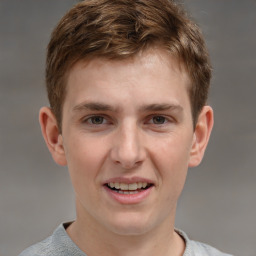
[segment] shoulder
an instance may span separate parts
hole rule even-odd
[[[51,241],[51,237],[49,237],[43,241],[40,242],[29,247],[20,254],[19,256],[35,256],[50,255],[58,255],[54,253],[54,250]]]
[[[69,237],[67,234],[63,225],[60,225],[53,233],[53,234],[44,240],[38,243],[31,246],[22,252],[19,256],[50,256],[48,255],[55,256],[67,256],[71,255],[78,256],[86,256],[73,242]]]
[[[224,253],[213,247],[209,245],[202,243],[194,241],[190,241],[191,250],[196,253],[195,254],[195,256],[232,256],[232,255]],[[191,254],[191,256],[194,255],[194,254]]]
[[[184,253],[183,256],[232,256],[232,255],[224,253],[213,247],[204,243],[199,242],[191,240],[188,237],[183,231],[177,230],[175,231],[184,239],[186,244],[186,248]]]

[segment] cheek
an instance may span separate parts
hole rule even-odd
[[[178,190],[178,193],[182,189],[186,178],[188,167],[189,156],[190,148],[188,145],[188,140],[184,138],[183,139],[174,136],[174,137],[167,139],[163,140],[156,144],[154,144],[154,149],[152,149],[151,154],[154,164],[158,170],[158,174],[162,183],[168,184],[165,187],[172,187],[173,190]]]
[[[191,143],[189,138],[185,136],[176,135],[172,135],[172,136],[167,137],[160,140],[159,139],[157,143],[153,143],[154,147],[153,146],[151,150],[151,154],[156,160],[164,165],[171,167],[179,167],[184,166],[188,167],[188,163],[190,152]]]
[[[66,145],[66,156],[69,170],[70,174],[74,187],[83,186],[86,182],[90,186],[97,177],[105,158],[106,154],[106,147],[103,147],[102,140],[96,140],[92,138],[81,135],[79,136],[70,138]]]

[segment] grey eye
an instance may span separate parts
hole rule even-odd
[[[151,119],[153,119],[153,123],[156,124],[164,124],[166,120],[166,118],[162,116],[156,116]]]
[[[92,124],[97,124],[95,125],[102,124],[103,124],[104,120],[104,118],[100,116],[95,116],[90,118]]]

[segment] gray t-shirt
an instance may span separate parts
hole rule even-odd
[[[77,256],[86,256],[86,254],[80,250],[77,246],[71,239],[66,232],[65,228],[68,224],[62,224],[55,230],[51,236],[47,238],[43,241],[31,246],[22,252],[19,256],[72,256],[70,255]],[[214,248],[208,245],[191,240],[189,240],[188,236],[182,231],[176,230],[179,234],[184,240],[186,244],[186,248],[183,256],[231,256],[230,254],[226,254],[221,252]]]

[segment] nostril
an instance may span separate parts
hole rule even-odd
[[[132,169],[137,167],[142,164],[142,161],[135,161],[133,162],[128,162],[130,163],[126,162],[122,164],[121,162],[123,168],[126,169]]]

